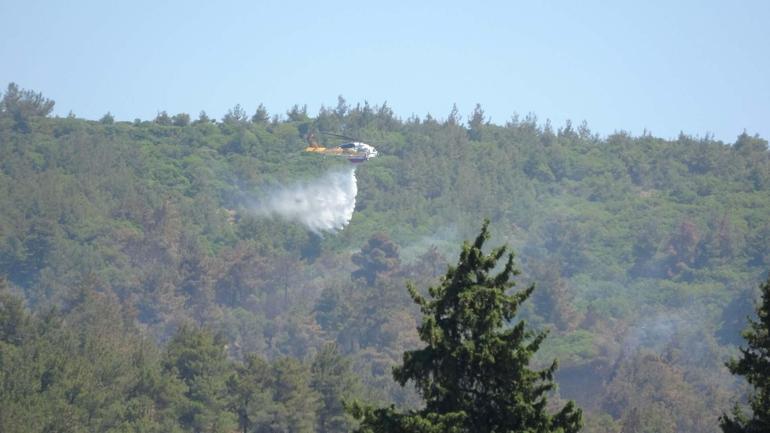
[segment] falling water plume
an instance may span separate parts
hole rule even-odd
[[[354,212],[357,187],[354,166],[346,170],[331,171],[317,179],[275,189],[268,194],[266,198],[256,205],[254,211],[265,216],[277,216],[287,220],[301,223],[315,233],[328,232],[335,232],[344,228],[350,221]]]

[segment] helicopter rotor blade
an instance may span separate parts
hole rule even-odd
[[[321,134],[335,137],[353,141],[361,141],[357,139],[352,137],[350,137],[345,135],[328,132],[321,132]]]

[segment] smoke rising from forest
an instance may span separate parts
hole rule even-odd
[[[312,181],[307,181],[287,186],[281,186],[269,192],[266,198],[257,204],[253,210],[258,214],[269,216],[276,216],[287,220],[301,223],[315,233],[330,232],[335,232],[342,229],[349,223],[354,211],[357,192],[357,184],[354,166],[348,169],[330,171],[319,178]]]

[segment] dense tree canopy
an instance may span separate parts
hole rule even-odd
[[[748,291],[770,268],[770,156],[765,139],[742,132],[733,143],[682,134],[671,139],[620,132],[604,137],[593,134],[586,123],[557,125],[514,115],[506,124],[491,124],[480,104],[470,114],[458,111],[399,119],[387,104],[351,103],[340,97],[334,107],[322,107],[314,117],[302,103],[287,110],[236,106],[228,113],[190,115],[160,111],[155,119],[126,121],[107,114],[99,121],[52,116],[53,100],[11,84],[0,97],[0,276],[6,287],[0,314],[2,380],[6,381],[0,419],[28,420],[37,411],[33,426],[88,420],[131,420],[139,431],[172,431],[201,424],[243,430],[289,425],[283,416],[287,402],[306,401],[314,412],[290,425],[319,428],[321,414],[335,426],[350,426],[329,399],[338,392],[313,374],[312,360],[331,342],[359,381],[361,398],[409,411],[421,405],[416,389],[396,383],[389,372],[405,352],[423,346],[416,331],[421,314],[402,287],[411,280],[419,287],[435,286],[459,240],[473,236],[477,221],[489,216],[491,228],[519,253],[520,283],[539,284],[531,299],[516,311],[534,329],[552,329],[532,361],[542,368],[559,358],[558,387],[548,399],[556,407],[573,398],[585,412],[586,431],[613,432],[653,429],[698,433],[719,431],[717,418],[742,392],[723,364],[742,342],[740,319],[753,310]],[[344,162],[302,153],[309,130],[340,132],[375,144],[381,155],[356,169],[358,192],[353,220],[340,233],[319,236],[298,223],[265,217],[257,210],[261,199],[294,182],[311,183]],[[183,326],[206,333],[218,352],[207,359],[228,365],[189,382],[177,376],[166,352]],[[281,400],[274,389],[277,362],[290,357],[303,365],[281,367],[304,377],[294,382],[302,398]],[[48,351],[96,365],[92,372],[58,360]],[[76,386],[95,391],[98,401],[75,398]],[[214,402],[210,413],[195,412],[203,398]],[[103,339],[126,343],[90,352]],[[79,321],[105,323],[113,327],[73,327]],[[137,367],[118,369],[120,359],[135,359]],[[250,376],[242,370],[251,365],[260,370]],[[87,308],[98,300],[111,308]],[[65,421],[53,420],[53,413],[67,414]],[[129,387],[130,401],[117,395]],[[113,375],[120,384],[100,381]],[[40,362],[10,361],[32,357]],[[665,417],[676,411],[675,424]]]

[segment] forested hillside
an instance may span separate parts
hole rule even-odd
[[[312,116],[301,105],[272,118],[261,104],[253,115],[236,106],[221,119],[161,112],[154,120],[117,121],[108,113],[99,121],[51,116],[53,101],[10,84],[0,103],[0,376],[0,426],[25,432],[22,422],[62,422],[60,431],[113,431],[132,425],[135,431],[345,431],[350,426],[338,398],[355,396],[405,406],[418,404],[413,390],[394,384],[389,373],[405,351],[417,347],[418,314],[405,287],[410,281],[423,290],[436,281],[457,257],[459,242],[472,236],[487,217],[496,240],[512,246],[525,283],[535,282],[536,290],[520,312],[535,329],[551,329],[537,362],[559,360],[557,401],[573,398],[584,410],[585,431],[718,432],[717,417],[745,394],[744,383],[733,378],[723,365],[741,343],[740,333],[753,309],[757,286],[770,268],[770,156],[766,140],[743,132],[733,144],[681,134],[676,140],[619,132],[604,138],[592,133],[586,124],[554,126],[531,115],[512,118],[503,125],[489,123],[480,106],[464,120],[454,108],[446,117],[397,118],[387,105],[347,104],[344,99]],[[346,162],[304,153],[306,133],[326,130],[361,138],[377,146],[381,155],[357,168],[358,197],[351,223],[340,232],[318,234],[299,224],[259,215],[254,203],[277,186],[314,179]]]

